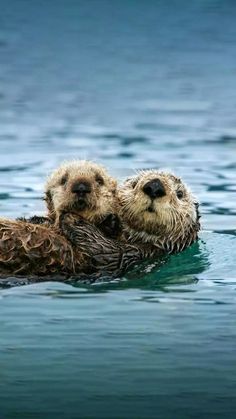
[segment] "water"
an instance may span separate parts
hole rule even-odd
[[[124,1],[86,0],[52,1],[0,0],[0,215],[11,217],[44,213],[44,205],[41,199],[46,175],[64,159],[77,158],[94,159],[106,165],[114,176],[122,179],[138,168],[171,168],[188,182],[201,202],[203,232],[199,243],[182,253],[155,265],[144,264],[138,269],[111,283],[72,286],[55,281],[47,283],[0,290],[0,418],[99,418],[134,419],[236,418],[235,388],[236,382],[235,328],[236,248],[236,98],[235,79],[236,5],[234,1]]]

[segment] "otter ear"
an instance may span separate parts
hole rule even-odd
[[[124,182],[124,184],[136,182],[137,178],[137,176],[132,176],[127,178],[126,178]]]
[[[131,176],[133,177],[128,177],[124,182],[124,186],[129,186],[133,188],[137,185],[138,181],[138,176]]]

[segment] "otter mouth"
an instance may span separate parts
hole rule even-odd
[[[80,210],[85,210],[83,209],[87,208],[88,205],[87,202],[81,199],[78,199],[78,202],[76,204],[76,208]]]
[[[151,204],[147,207],[146,211],[150,213],[155,213],[155,209],[152,201]]]
[[[89,204],[86,199],[82,198],[83,197],[78,197],[74,203],[73,204],[73,209],[79,211],[83,211],[88,208],[89,208]]]

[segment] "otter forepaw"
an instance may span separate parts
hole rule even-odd
[[[82,219],[79,219],[73,224],[68,223],[67,216],[65,215],[61,217],[61,230],[63,234],[71,243],[75,248],[80,250],[85,255],[89,258],[90,267],[96,271],[99,271],[120,274],[135,263],[143,259],[144,255],[142,251],[139,247],[125,244],[126,243],[120,243],[113,239],[105,237],[99,228]],[[110,217],[110,221],[115,221],[113,217]]]
[[[121,223],[119,218],[116,214],[112,214],[112,213],[108,215],[103,222],[98,225],[99,229],[108,237],[116,239],[120,235],[121,231]]]
[[[38,216],[34,215],[36,216],[28,217],[30,218],[20,217],[15,220],[20,221],[33,224],[50,224],[51,222],[49,218],[47,217],[42,216]]]

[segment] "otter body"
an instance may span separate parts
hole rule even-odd
[[[122,223],[122,231],[118,241],[105,236],[96,226],[105,227],[105,233],[112,236],[112,230],[117,235],[116,217],[113,212],[117,204],[114,181],[109,178],[97,176],[97,164],[88,177],[93,180],[88,182],[87,161],[82,171],[74,162],[58,169],[49,179],[46,190],[46,199],[48,210],[46,226],[20,221],[16,222],[0,221],[0,268],[2,272],[31,274],[65,273],[70,274],[82,272],[102,271],[119,274],[140,260],[178,252],[183,250],[197,240],[200,225],[199,220],[198,205],[189,189],[183,184],[182,180],[172,174],[153,170],[145,171],[128,180],[119,188],[117,209]]]

